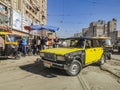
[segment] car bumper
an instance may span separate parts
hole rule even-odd
[[[62,69],[66,70],[67,69],[67,65],[66,64],[62,64],[50,61],[45,60],[40,58],[37,58],[36,61],[36,63],[42,63],[45,67],[52,68],[50,67]]]

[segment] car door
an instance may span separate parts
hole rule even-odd
[[[96,50],[95,57],[96,55],[96,62],[98,59],[99,61],[102,56],[103,52],[103,48],[100,44],[100,42],[96,39],[95,41],[94,39],[93,46]]]
[[[93,47],[92,42],[93,44],[93,40],[86,40],[85,47],[85,54],[86,52],[85,59],[85,64],[87,64],[91,63],[95,61],[97,56],[96,55],[96,51],[97,51],[95,47]]]

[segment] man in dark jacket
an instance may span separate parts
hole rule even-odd
[[[37,52],[37,38],[36,35],[32,41],[33,54],[34,56]]]
[[[46,37],[42,37],[41,42],[41,50],[46,49],[46,43],[48,40],[48,38]]]

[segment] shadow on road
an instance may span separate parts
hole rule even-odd
[[[42,64],[38,64],[32,63],[34,64],[23,65],[25,66],[20,66],[21,69],[26,71],[29,72],[43,76],[47,78],[54,78],[58,76],[67,76],[66,72],[62,70],[54,68],[45,68]]]
[[[8,60],[8,58],[0,58],[1,62],[3,60]]]

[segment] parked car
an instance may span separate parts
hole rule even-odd
[[[84,66],[91,64],[95,62],[99,62],[100,64],[104,64],[105,62],[105,56],[104,49],[100,44],[97,38],[87,38],[81,37],[79,38],[67,38],[65,41],[67,42],[67,46],[66,44],[65,47],[60,48],[56,48],[43,50],[40,51],[40,57],[42,58],[37,58],[36,62],[40,62],[43,63],[44,66],[49,68],[52,67],[66,70],[67,74],[73,76],[78,75],[81,70]]]

